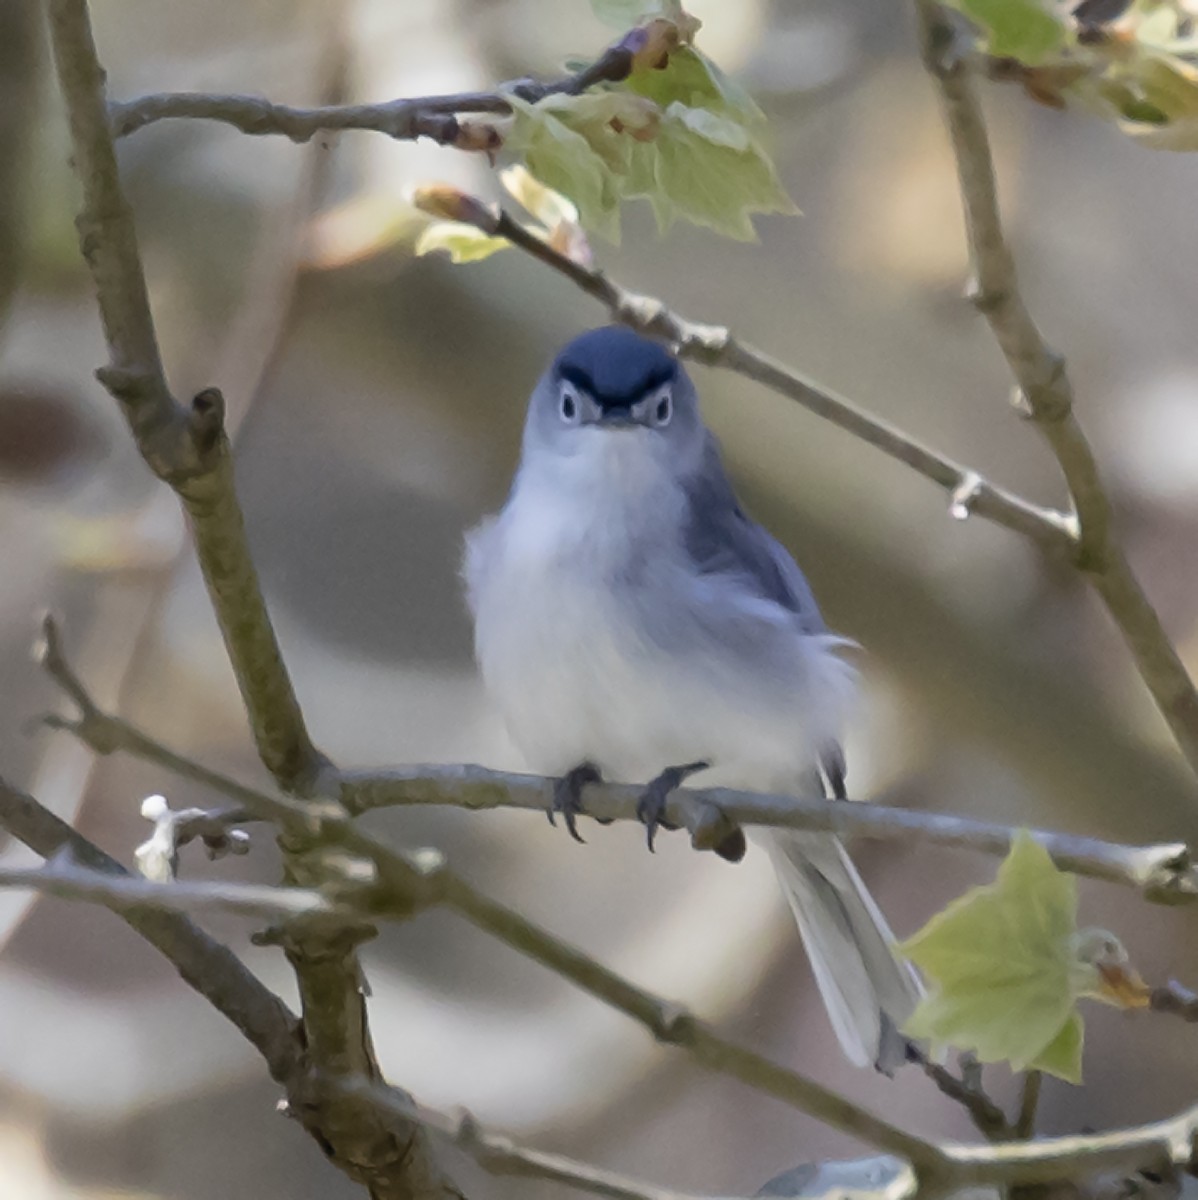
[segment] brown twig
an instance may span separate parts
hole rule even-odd
[[[1175,1015],[1190,1023],[1198,1023],[1198,994],[1175,981],[1169,981],[1167,984],[1154,988],[1150,996],[1150,1007],[1152,1011]]]
[[[225,123],[248,135],[280,135],[301,143],[324,131],[371,130],[401,141],[424,137],[462,150],[492,152],[500,146],[504,136],[495,123],[459,120],[459,115],[480,114],[502,117],[511,113],[510,95],[533,103],[554,94],[577,95],[598,84],[621,82],[640,62],[660,64],[680,42],[682,34],[672,22],[661,20],[629,31],[606,48],[596,60],[583,69],[553,81],[513,80],[491,91],[401,99],[367,105],[327,105],[305,108],[274,103],[257,96],[190,93],[153,94],[109,106],[112,136],[123,138],[153,123],[169,119],[203,119]]]
[[[990,482],[974,471],[918,441],[896,426],[877,417],[739,339],[726,327],[696,323],[674,312],[657,299],[627,291],[601,271],[576,262],[502,211],[498,212],[477,198],[461,195],[456,216],[490,235],[502,237],[560,274],[605,306],[612,317],[642,333],[671,342],[681,358],[712,367],[727,369],[767,386],[924,476],[946,490],[954,513],[978,515],[1028,537],[1050,553],[1072,555],[1076,539],[1070,518],[1055,510],[1039,507]]]
[[[918,1047],[910,1045],[908,1055],[943,1094],[964,1108],[977,1129],[989,1140],[997,1142],[1011,1141],[1015,1134],[1014,1127],[1009,1123],[1004,1112],[977,1083],[958,1076],[941,1063],[927,1056]]]
[[[98,376],[121,405],[145,462],[178,493],[187,513],[204,579],[212,600],[261,759],[283,790],[311,798],[327,783],[328,763],[311,741],[261,594],[234,488],[231,456],[224,426],[224,399],[217,389],[205,389],[186,407],[172,397],[160,359],[132,215],[121,184],[107,110],[104,73],[97,57],[86,0],[46,0],[53,56],[70,123],[74,167],[84,190],[78,222],[81,248],[96,286],[110,361]],[[355,1103],[348,1112],[341,1097],[318,1086],[324,1076],[351,1073],[379,1077],[367,1027],[356,946],[369,929],[292,938],[286,949],[299,977],[306,1053],[314,1069],[290,1080],[290,1101],[306,1127],[347,1174],[368,1186],[376,1200],[415,1196],[436,1200],[458,1194],[432,1158],[423,1128],[400,1125]],[[286,845],[289,882],[319,882],[304,876],[310,866],[302,833]]]
[[[1004,233],[998,205],[994,166],[984,117],[966,63],[954,54],[952,29],[936,0],[916,0],[925,65],[937,84],[955,156],[973,268],[972,300],[987,320],[1019,388],[1019,404],[1043,435],[1059,463],[1074,506],[1076,531],[1072,560],[1090,581],[1122,635],[1157,706],[1191,768],[1198,773],[1198,691],[1131,568],[1112,527],[1111,505],[1091,447],[1074,414],[1074,394],[1063,357],[1046,342],[1020,294],[1014,259]]]
[[[1030,1070],[1024,1074],[1019,1111],[1015,1125],[1015,1136],[1023,1141],[1034,1138],[1037,1112],[1042,1088],[1043,1076],[1042,1071]]]

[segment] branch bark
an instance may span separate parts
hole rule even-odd
[[[1076,546],[1073,523],[1065,514],[1035,505],[983,478],[978,472],[955,461],[739,339],[727,327],[697,323],[674,312],[659,299],[627,291],[601,271],[582,264],[565,255],[508,215],[476,198],[459,193],[460,203],[453,206],[457,218],[489,235],[503,238],[559,273],[606,307],[612,318],[648,336],[670,341],[681,358],[711,367],[726,369],[769,387],[941,486],[949,495],[951,511],[958,516],[977,515],[1026,536],[1052,554],[1071,556]],[[451,190],[442,184],[430,189],[442,195]]]
[[[937,85],[955,156],[973,268],[972,299],[987,320],[1019,388],[1019,404],[1041,432],[1060,465],[1075,511],[1074,563],[1088,578],[1126,642],[1141,676],[1191,768],[1198,774],[1198,692],[1133,571],[1113,530],[1111,504],[1090,445],[1074,414],[1074,395],[1064,358],[1046,342],[1021,296],[1013,255],[1004,234],[998,203],[994,166],[983,113],[966,64],[955,54],[953,32],[936,0],[916,0],[924,62]]]
[[[493,152],[504,140],[498,126],[484,122],[460,123],[459,114],[486,114],[502,117],[511,113],[510,94],[532,103],[554,94],[577,95],[600,83],[620,83],[642,61],[658,65],[680,44],[683,34],[673,22],[662,18],[627,32],[586,67],[553,81],[515,80],[499,85],[494,92],[466,93],[395,100],[369,105],[327,105],[305,109],[274,103],[256,96],[195,93],[166,93],[150,95],[110,106],[111,134],[118,139],[165,119],[201,119],[219,121],[250,135],[281,135],[301,144],[321,132],[355,129],[377,131],[399,141],[423,137],[464,150]]]
[[[187,512],[202,570],[261,759],[284,791],[311,798],[329,785],[330,766],[311,741],[264,603],[234,489],[231,453],[224,427],[224,400],[215,388],[200,392],[189,406],[180,405],[170,392],[159,353],[132,214],[122,188],[108,116],[104,73],[97,57],[86,0],[46,0],[54,62],[68,112],[75,169],[84,190],[78,222],[81,249],[95,281],[110,361],[97,375],[120,404],[146,463],[177,492]],[[286,950],[300,980],[307,1071],[291,1074],[291,1106],[337,1165],[368,1187],[376,1200],[442,1199],[458,1194],[433,1160],[424,1129],[350,1103],[322,1083],[326,1076],[349,1072],[379,1078],[368,1029],[356,945],[372,931],[367,927],[291,940]],[[290,881],[306,883],[303,831],[284,845]]]
[[[100,711],[64,656],[55,622],[45,619],[42,664],[79,707],[80,718],[48,717],[48,723],[81,739],[99,754],[125,752],[202,784],[231,799],[252,816],[302,831],[316,829],[321,812],[358,816],[378,808],[408,805],[446,805],[475,810],[509,808],[545,812],[552,802],[554,779],[500,771],[470,764],[414,765],[383,771],[339,772],[339,804],[322,809],[304,806],[254,789],[173,751],[123,719]],[[920,840],[945,847],[1005,857],[1017,830],[1008,826],[953,815],[892,808],[858,801],[831,803],[824,798],[745,793],[724,789],[679,789],[667,800],[667,820],[688,830],[697,848],[712,848],[723,839],[729,824],[798,829],[894,840]],[[1133,888],[1152,901],[1175,904],[1198,897],[1198,867],[1185,843],[1127,846],[1074,835],[1032,830],[1061,870]],[[628,784],[587,784],[582,793],[582,813],[599,821],[636,820],[641,789]]]
[[[187,917],[155,907],[113,908],[123,921],[171,962],[185,982],[232,1022],[261,1054],[273,1078],[283,1083],[293,1076],[303,1057],[296,1018],[282,1001],[262,985],[234,953],[194,925]],[[114,881],[132,882],[122,866],[31,797],[0,779],[0,825],[44,858],[52,859],[66,850],[79,865]]]
[[[446,805],[475,810],[510,808],[545,812],[552,802],[554,779],[500,771],[470,764],[414,765],[383,771],[339,772],[339,805],[313,809],[254,789],[173,751],[128,722],[100,710],[63,655],[56,625],[47,617],[42,646],[43,665],[79,708],[80,718],[48,717],[46,722],[81,739],[99,754],[125,752],[202,784],[235,801],[247,814],[301,831],[315,829],[321,811],[359,816],[377,808],[408,805]],[[696,848],[712,848],[723,839],[729,824],[798,829],[895,840],[916,840],[998,856],[1008,854],[1016,828],[953,815],[892,808],[858,801],[831,803],[824,798],[745,793],[724,789],[679,789],[667,800],[667,820],[690,831]],[[1031,830],[1061,870],[1133,888],[1155,903],[1182,903],[1198,897],[1198,867],[1185,843],[1128,846],[1067,834]],[[600,821],[636,820],[641,789],[628,784],[588,784],[582,791],[582,813]]]

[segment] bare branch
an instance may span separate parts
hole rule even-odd
[[[109,106],[112,136],[121,138],[160,120],[181,118],[220,121],[250,135],[280,135],[304,143],[321,131],[371,130],[401,141],[425,137],[447,146],[474,151],[494,151],[504,138],[496,124],[475,121],[463,123],[457,119],[459,114],[511,114],[510,95],[533,102],[554,94],[578,95],[596,84],[622,82],[641,61],[658,63],[680,44],[681,33],[672,22],[662,20],[628,31],[585,68],[549,83],[526,79],[500,84],[495,91],[403,99],[368,105],[329,105],[305,109],[277,104],[256,96],[176,93],[150,95]]]
[[[694,1196],[663,1188],[563,1156],[525,1147],[508,1138],[487,1131],[466,1111],[456,1117],[409,1102],[397,1101],[392,1094],[381,1094],[376,1086],[352,1081],[342,1086],[371,1095],[378,1104],[419,1122],[449,1140],[492,1174],[550,1180],[615,1200],[701,1200]],[[829,1182],[826,1200],[879,1200],[877,1191],[856,1191],[838,1179]],[[905,1168],[905,1179],[886,1189],[887,1200],[913,1194],[916,1182],[913,1172]],[[819,1200],[820,1192],[804,1190],[805,1200]]]
[[[1016,1121],[1015,1132],[1017,1137],[1024,1140],[1031,1139],[1035,1134],[1036,1118],[1042,1086],[1043,1076],[1041,1071],[1032,1069],[1026,1072],[1024,1076],[1019,1113]]]
[[[961,848],[1004,857],[1017,830],[1009,826],[952,815],[887,807],[863,802],[830,803],[824,798],[757,794],[717,789],[681,789],[672,795],[666,808],[669,821],[704,835],[711,826],[712,809],[735,824],[834,832],[843,836],[919,840],[950,848]],[[343,772],[341,801],[352,814],[394,804],[447,804],[475,809],[509,807],[545,811],[551,802],[553,779],[496,771],[473,765],[415,765],[382,772]],[[1127,847],[1085,837],[1041,831],[1031,832],[1062,870],[1138,889],[1150,900],[1173,903],[1198,896],[1198,870],[1185,843]],[[589,784],[583,790],[583,813],[602,820],[634,820],[640,790],[633,785]]]
[[[902,430],[810,380],[736,337],[727,327],[696,323],[670,310],[660,300],[630,292],[599,271],[575,262],[509,216],[472,197],[466,197],[460,215],[489,235],[503,237],[573,282],[608,309],[613,318],[645,334],[672,342],[680,357],[711,367],[727,369],[769,387],[938,484],[948,493],[954,515],[975,514],[1027,536],[1048,552],[1071,555],[1076,545],[1071,519],[1059,512],[1035,505],[985,480],[982,476],[911,437]]]
[[[337,818],[342,810],[356,816],[381,807],[404,805],[446,805],[476,810],[506,808],[546,812],[552,800],[554,781],[545,777],[498,771],[471,764],[434,765],[419,764],[378,772],[340,772],[340,807],[303,805],[255,790],[173,751],[125,721],[100,711],[62,654],[54,622],[47,617],[44,664],[83,710],[79,721],[48,717],[49,724],[74,734],[101,754],[122,751],[201,783],[227,796],[255,816],[315,837],[323,817]],[[1004,857],[1017,830],[1011,827],[954,815],[893,808],[862,802],[830,803],[824,798],[743,793],[726,789],[679,789],[668,799],[667,819],[691,832],[692,842],[701,849],[717,844],[728,824],[799,829],[890,840],[917,840]],[[1154,902],[1179,903],[1198,897],[1198,869],[1185,843],[1127,846],[1066,834],[1031,831],[1061,870],[1130,887]],[[582,793],[583,813],[599,820],[635,820],[640,791],[635,785],[587,784]]]
[[[1041,432],[1058,460],[1076,511],[1075,564],[1086,574],[1123,636],[1140,673],[1191,768],[1198,773],[1198,692],[1132,570],[1112,529],[1111,506],[1092,450],[1073,412],[1074,394],[1063,357],[1047,344],[1021,297],[1014,260],[1002,227],[997,198],[994,167],[984,117],[966,64],[954,54],[952,30],[936,0],[916,0],[925,65],[936,81],[956,159],[974,273],[972,299],[988,321],[1019,388],[1019,404]]]
[[[991,1141],[1009,1141],[1015,1136],[1014,1130],[1002,1110],[981,1087],[979,1082],[957,1076],[941,1063],[927,1056],[913,1044],[909,1048],[908,1055],[943,1094],[964,1108],[979,1131]]]
[[[311,889],[210,881],[162,883],[127,875],[115,875],[76,866],[56,859],[47,867],[34,870],[0,868],[0,887],[30,889],[67,899],[97,902],[118,912],[137,907],[151,907],[164,912],[223,911],[241,915],[289,920],[298,917],[334,914],[338,909],[319,892]]]
[[[295,1015],[253,975],[233,952],[210,937],[184,916],[172,912],[142,907],[117,909],[119,917],[170,961],[184,980],[238,1028],[264,1058],[273,1078],[283,1082],[293,1075],[302,1057]],[[0,826],[48,860],[67,850],[77,864],[116,881],[129,878],[123,867],[31,797],[0,779]]]
[[[205,580],[212,597],[263,761],[286,790],[310,786],[324,761],[311,744],[264,606],[233,490],[231,460],[223,423],[224,400],[214,388],[200,393],[188,409],[178,404],[170,393],[159,354],[132,217],[121,183],[106,114],[104,74],[96,56],[86,0],[48,0],[52,48],[71,126],[74,166],[83,186],[84,202],[78,221],[81,248],[95,281],[111,361],[100,373],[101,381],[121,404],[144,458],[154,471],[176,489],[188,511]]]
[[[224,427],[224,399],[217,389],[202,390],[186,408],[171,396],[158,350],[132,216],[121,185],[107,111],[104,72],[97,58],[86,0],[46,0],[54,59],[70,122],[74,165],[83,187],[83,207],[78,220],[81,248],[96,284],[110,361],[98,376],[120,404],[146,463],[179,494],[189,518],[199,562],[221,629],[260,758],[284,791],[310,797],[328,785],[329,765],[311,741],[263,599],[235,493],[230,450]],[[437,1200],[458,1194],[433,1159],[422,1127],[391,1123],[312,1084],[309,1071],[289,1085],[289,1098],[304,1124],[340,1168],[370,1188],[374,1200]],[[313,931],[290,939],[285,948],[299,978],[307,1062],[327,1074],[379,1076],[367,1025],[356,944],[371,933],[369,925],[352,930]],[[289,882],[312,883],[303,826],[292,820],[284,846]]]

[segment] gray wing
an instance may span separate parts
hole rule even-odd
[[[685,541],[688,552],[701,573],[741,576],[756,590],[794,614],[803,633],[810,635],[828,632],[809,584],[792,556],[767,530],[744,513],[729,481],[714,438],[708,435],[702,469],[683,483],[688,501]],[[821,764],[835,798],[845,798],[845,765],[842,749],[834,742],[822,753]]]
[[[763,594],[796,615],[803,633],[813,634],[828,632],[813,594],[800,568],[784,547],[760,525],[744,514],[726,474],[715,441],[709,434],[702,470],[683,483],[689,501],[685,539],[690,556],[702,573],[738,575]]]

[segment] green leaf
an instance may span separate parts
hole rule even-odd
[[[1082,1057],[1084,1037],[1084,1024],[1079,1014],[1073,1013],[1050,1044],[1029,1064],[1029,1068],[1046,1072],[1074,1084],[1080,1084],[1082,1079]]]
[[[674,102],[731,116],[748,125],[764,123],[764,115],[746,91],[727,77],[717,65],[695,48],[683,46],[671,53],[667,65],[662,69],[644,69],[633,72],[624,84],[627,88],[654,101],[664,110]]]
[[[1072,1037],[1080,1054],[1081,1025],[1067,1037],[1063,1029],[1074,1018],[1076,961],[1074,950],[1077,907],[1076,881],[1056,868],[1047,852],[1024,830],[1018,834],[994,884],[974,889],[954,902],[900,948],[932,981],[932,993],[921,1002],[905,1029],[909,1035],[973,1051],[982,1062],[1008,1061],[1018,1071],[1043,1060],[1044,1069],[1068,1077],[1064,1070]]]
[[[742,240],[752,240],[756,237],[750,217],[755,213],[793,213],[797,210],[779,182],[773,165],[759,144],[744,133],[743,137],[730,133],[731,123],[704,111],[673,103],[666,112],[654,144],[658,153],[653,173],[656,186],[673,211],[692,222]],[[665,206],[655,204],[660,224]]]
[[[473,226],[454,222],[436,222],[424,227],[415,244],[415,255],[421,256],[440,250],[446,251],[454,263],[467,263],[481,260],[511,245],[506,239],[487,235]]]
[[[953,0],[955,6],[984,30],[988,53],[994,56],[1014,58],[1029,66],[1037,65],[1063,46],[1066,38],[1066,28],[1062,20],[1037,0]]]
[[[582,224],[615,242],[619,240],[618,192],[611,182],[610,159],[597,153],[586,136],[572,128],[561,118],[570,112],[570,104],[586,97],[553,97],[548,105],[544,102],[533,105],[511,95],[514,123],[506,142],[509,148],[521,155],[529,171],[546,186],[570,199],[578,210]],[[605,150],[615,154],[619,134],[609,129],[612,140],[601,142]]]

